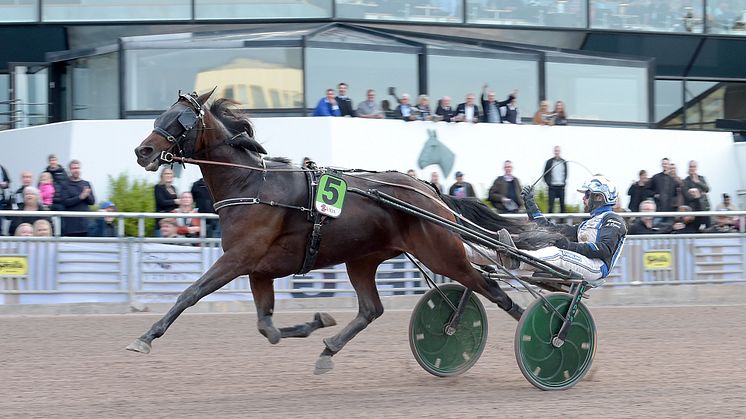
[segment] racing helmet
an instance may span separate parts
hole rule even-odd
[[[584,193],[589,192],[593,194],[601,194],[604,198],[604,205],[612,205],[616,203],[618,196],[617,187],[608,179],[602,175],[598,174],[593,176],[592,178],[584,183],[577,191]]]

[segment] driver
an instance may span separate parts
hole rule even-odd
[[[536,205],[532,186],[525,186],[521,192],[529,218],[540,226],[563,235],[554,245],[525,253],[565,269],[578,273],[593,286],[602,285],[621,253],[627,231],[626,225],[622,217],[611,210],[617,199],[617,189],[608,179],[601,175],[595,175],[577,191],[584,193],[583,201],[585,210],[590,213],[591,218],[577,225],[557,225],[547,220]],[[497,251],[501,262],[506,269],[538,270],[540,269],[513,258],[506,252]],[[501,242],[515,248],[512,238],[506,230],[501,230],[498,235]]]

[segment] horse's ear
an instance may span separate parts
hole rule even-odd
[[[211,96],[215,91],[217,88],[217,86],[216,86],[209,92],[199,96],[197,100],[202,105],[206,104],[205,103]]]

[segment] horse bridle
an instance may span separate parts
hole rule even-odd
[[[184,151],[187,151],[185,141],[194,128],[200,123],[200,131],[205,129],[206,125],[204,119],[205,111],[203,106],[197,100],[195,94],[183,94],[179,91],[179,98],[172,106],[172,107],[184,99],[191,105],[182,111],[176,119],[182,130],[180,134],[176,134],[170,131],[175,124],[172,123],[165,127],[158,126],[154,126],[153,132],[163,136],[171,145],[169,149],[162,151],[159,159],[164,162],[168,163],[172,163],[175,157],[188,157]]]

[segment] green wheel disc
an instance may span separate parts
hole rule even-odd
[[[571,387],[581,380],[590,368],[595,354],[596,344],[596,331],[594,321],[587,307],[581,301],[563,346],[556,348],[551,341],[561,328],[562,320],[554,311],[545,307],[542,299],[536,299],[524,312],[518,325],[515,338],[515,351],[517,362],[525,378],[536,387],[543,390],[562,390]],[[565,316],[573,297],[566,293],[549,293],[544,298],[560,313]]]
[[[466,305],[464,313],[455,333],[449,336],[444,331],[454,311],[436,289],[432,289],[420,298],[413,311],[410,322],[409,331],[410,346],[416,360],[425,370],[434,375],[442,377],[458,375],[470,369],[480,357],[486,345],[488,326],[486,313],[483,305],[475,294],[472,294]],[[463,286],[456,284],[446,284],[438,287],[456,308],[465,290]]]

